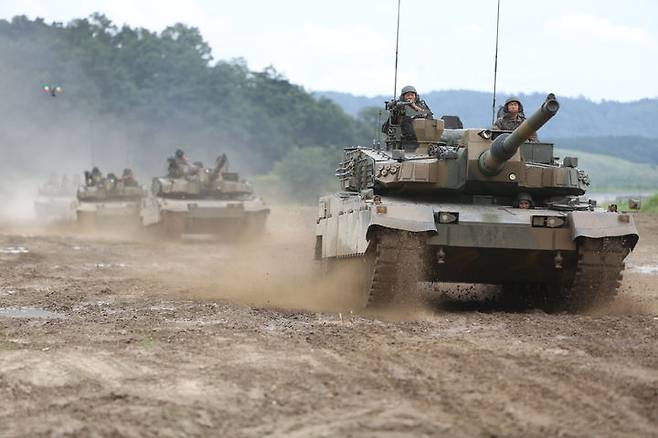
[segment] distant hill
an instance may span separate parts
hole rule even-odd
[[[656,167],[658,164],[658,139],[633,136],[622,137],[612,136],[606,137],[586,137],[564,138],[545,138],[546,141],[552,142],[559,148],[571,149],[577,151],[579,156],[584,152],[608,155],[612,157],[621,159],[637,163],[646,163],[654,166],[654,171],[658,174]]]
[[[625,103],[611,101],[593,102],[584,98],[570,98],[558,96],[561,106],[560,111],[554,120],[542,130],[541,136],[555,138],[622,136],[630,136],[658,138],[658,99],[643,99],[638,101]],[[466,126],[485,127],[491,125],[491,93],[461,90],[432,91],[421,95],[437,115],[449,114],[458,115]],[[367,97],[337,92],[326,91],[313,93],[328,98],[336,103],[349,113],[356,115],[366,107],[381,107],[390,96]],[[518,94],[524,105],[527,115],[535,110],[545,98],[546,93],[534,93],[529,95]],[[499,94],[497,98],[497,103],[502,104],[508,95]]]
[[[557,156],[563,157],[568,156],[579,156],[579,168],[583,169],[590,177],[592,182],[589,192],[597,192],[627,190],[648,191],[658,191],[658,171],[655,165],[636,163],[604,155],[566,149],[557,148],[555,151]]]

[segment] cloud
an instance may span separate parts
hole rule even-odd
[[[563,37],[577,38],[579,40],[589,40],[600,43],[617,43],[655,47],[655,40],[649,31],[640,27],[635,27],[616,24],[607,19],[585,14],[580,12],[570,12],[563,14],[560,18],[553,20],[548,20],[545,24],[545,29],[550,32],[556,33]]]

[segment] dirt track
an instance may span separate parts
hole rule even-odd
[[[273,220],[281,226],[264,236],[261,244],[160,243],[5,227],[0,238],[0,327],[0,436],[206,436],[587,436],[658,436],[658,216],[638,216],[642,241],[628,261],[622,294],[611,307],[586,315],[505,312],[474,303],[450,309],[428,306],[388,315],[358,315],[350,313],[348,299],[335,283],[320,288],[312,277],[312,234],[306,214],[278,211]]]

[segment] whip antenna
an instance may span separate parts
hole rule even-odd
[[[497,5],[496,33],[496,38],[494,70],[493,92],[492,115],[492,127],[495,121],[496,103],[496,95],[497,77],[498,57],[499,35],[499,29],[500,7],[500,0],[498,0]],[[397,66],[397,60],[396,63]]]
[[[394,84],[394,88],[393,99],[395,100],[397,93],[397,82],[398,64],[399,42],[400,18],[400,8],[401,0],[398,0],[397,21],[396,39],[395,58],[395,69]]]

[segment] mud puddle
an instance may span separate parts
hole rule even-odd
[[[29,253],[29,251],[26,247],[20,246],[7,246],[9,247],[4,247],[0,248],[0,254],[22,254]]]
[[[46,310],[45,309],[29,307],[7,307],[5,308],[0,308],[0,317],[22,319],[45,319],[49,320],[62,319],[68,318],[63,314]]]

